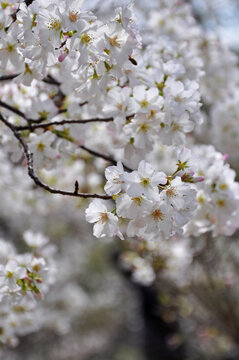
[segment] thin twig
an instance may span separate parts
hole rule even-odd
[[[27,121],[28,125],[22,127],[22,129],[20,129],[16,126],[14,127],[18,130],[34,130],[33,129],[32,123],[39,123],[45,120],[41,118],[37,119],[31,119],[27,118],[27,117],[23,112],[12,106],[0,100],[0,107],[4,108],[10,111],[23,118]],[[59,110],[58,114],[60,114],[65,112],[68,110]],[[39,126],[37,127],[43,127],[41,126],[37,125]],[[20,128],[21,128],[21,126],[19,126]]]
[[[25,0],[25,2],[27,6],[31,5],[31,3],[35,0]]]
[[[15,126],[15,129],[19,131],[27,130],[31,130],[32,131],[39,128],[46,128],[57,125],[74,124],[84,124],[94,122],[111,122],[114,120],[112,117],[106,118],[95,118],[91,119],[75,120],[68,120],[54,121],[46,123],[39,123],[44,120],[42,119],[30,119],[22,112],[16,108],[0,100],[0,107],[2,107],[10,111],[23,118],[29,123],[29,122],[33,123],[29,125]],[[66,110],[61,110],[60,109],[59,114],[68,111]],[[130,119],[133,115],[131,115],[126,117],[126,119]],[[86,104],[86,102],[79,105],[82,106]],[[33,124],[35,123],[33,122],[37,123],[38,124]]]
[[[11,80],[15,78],[21,74],[13,74],[11,75],[4,75],[0,77],[0,81],[6,81]]]
[[[112,122],[113,120],[113,118],[93,118],[95,119],[76,120],[70,120],[54,121],[46,123],[33,124],[30,126],[26,125],[20,126],[15,126],[16,130],[20,131],[27,130],[34,130],[40,128],[48,128],[52,126],[58,126],[68,124],[84,124],[94,122]]]
[[[113,164],[113,165],[117,165],[117,161],[111,157],[103,154],[84,146],[80,146],[80,148],[86,151],[92,155],[96,157],[102,158],[103,159]],[[132,169],[123,164],[122,164],[125,170],[129,171],[129,172],[133,171]]]
[[[106,200],[108,199],[112,199],[112,197],[107,195],[94,194],[88,193],[80,193],[76,192],[76,186],[73,192],[65,191],[53,188],[42,182],[36,175],[34,170],[33,155],[30,151],[27,144],[26,144],[21,135],[11,123],[9,123],[0,113],[0,119],[11,131],[15,137],[20,143],[22,145],[23,149],[27,162],[28,173],[29,175],[35,183],[35,184],[49,192],[54,194],[58,194],[66,196],[78,197],[83,198],[97,198]]]
[[[15,131],[22,131],[26,130],[33,131],[39,128],[46,128],[44,129],[50,128],[50,127],[55,125],[74,124],[84,124],[94,122],[112,122],[114,118],[105,118],[99,119],[101,118],[94,118],[96,119],[75,120],[64,120],[57,122],[58,121],[41,124],[32,124],[25,126],[14,126]],[[107,155],[105,155],[94,150],[88,148],[84,146],[79,147],[88,152],[92,155],[103,159],[113,164],[113,165],[117,165],[117,161],[111,157]],[[122,164],[125,170],[130,171],[132,171],[132,169],[123,164]]]
[[[49,74],[47,77],[42,79],[41,81],[45,82],[46,83],[52,85],[59,86],[62,84],[59,82],[51,76]],[[18,74],[4,75],[0,77],[0,81],[7,81],[12,80],[21,74],[19,72]]]
[[[28,120],[24,113],[10,105],[0,100],[0,107],[2,107],[12,112],[25,119],[26,120]]]
[[[50,75],[49,74],[46,78],[42,79],[42,81],[48,84],[53,85],[59,86],[62,84],[59,82]]]

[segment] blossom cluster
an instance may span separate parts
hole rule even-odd
[[[238,227],[239,195],[239,183],[235,181],[236,174],[234,170],[230,168],[229,164],[225,162],[229,156],[218,153],[212,145],[202,145],[199,147],[196,146],[194,150],[198,156],[198,173],[205,178],[204,182],[197,184],[198,191],[197,194],[198,206],[197,211],[193,219],[188,225],[187,233],[191,235],[197,236],[208,231],[212,231],[213,236],[221,235],[225,235],[229,236],[233,234]]]
[[[22,254],[18,253],[12,244],[2,239],[0,241],[1,245],[0,256],[0,294],[1,328],[0,343],[15,346],[18,341],[17,336],[29,333],[37,329],[37,324],[35,321],[35,315],[37,304],[49,290],[54,281],[54,276],[53,255],[51,247],[48,243],[49,239],[40,233],[34,233],[29,230],[23,234],[24,240],[30,251]]]
[[[65,76],[67,71],[68,77],[64,86],[79,89],[77,90],[85,96],[99,93],[100,89],[104,89],[111,76],[111,72],[116,76],[122,73],[122,69],[132,54],[133,48],[139,45],[138,33],[130,20],[131,16],[131,9],[118,10],[115,17],[107,23],[100,22],[91,12],[82,12],[81,7],[81,1],[69,0],[60,4],[56,1],[40,1],[34,1],[29,7],[24,3],[7,4],[4,8],[2,17],[1,48],[2,53],[1,62],[1,69],[17,69],[20,74],[17,81],[29,86],[33,79],[43,79],[55,65],[62,65],[59,72]],[[10,23],[11,16],[15,9],[17,20]]]
[[[201,75],[201,62],[193,62],[194,69],[190,72],[185,59],[187,53],[186,49],[173,40],[163,39],[160,46],[150,44],[141,49],[141,40],[133,11],[132,5],[116,9],[116,15],[109,21],[105,23],[88,11],[82,11],[80,2],[70,1],[60,4],[53,1],[44,2],[35,0],[29,7],[21,3],[16,14],[17,19],[8,26],[4,26],[5,32],[1,39],[1,51],[4,55],[2,62],[2,73],[7,74],[14,72],[21,74],[13,80],[20,86],[11,86],[5,85],[1,91],[1,98],[14,107],[20,107],[27,118],[37,122],[45,122],[50,120],[61,121],[65,117],[79,119],[113,117],[113,122],[108,125],[98,122],[97,127],[97,136],[106,131],[110,134],[111,140],[104,149],[107,153],[110,148],[128,162],[137,166],[140,160],[153,150],[153,144],[159,142],[169,145],[184,143],[186,134],[192,131],[195,125],[201,123],[199,85],[198,81]],[[91,144],[95,126],[74,124],[61,126],[56,124],[54,130],[50,128],[44,134],[40,131],[29,134],[25,133],[30,149],[36,154],[36,166],[53,167],[57,159],[69,152],[74,152],[79,144]],[[13,158],[18,159],[17,143],[13,144],[6,136],[6,148],[10,153],[14,152]],[[36,80],[47,79],[47,75],[55,77],[60,85],[60,94],[57,86],[44,84]],[[25,124],[21,114],[17,117],[12,115],[8,110],[2,109],[14,123]],[[4,9],[5,19],[9,18],[13,10],[11,4]],[[93,147],[98,148],[96,140]]]
[[[109,211],[105,203],[100,200],[96,199],[92,202],[86,212],[86,220],[92,223],[96,223],[94,226],[94,235],[97,237],[118,235],[120,238],[124,238],[120,230],[119,217],[122,223],[121,227],[126,227],[126,231],[127,236],[132,237],[137,236],[141,238],[154,239],[158,239],[162,238],[167,239],[171,236],[183,233],[183,226],[191,220],[197,207],[196,192],[193,188],[192,184],[205,179],[202,177],[194,177],[188,159],[190,150],[184,149],[177,153],[177,169],[172,175],[168,176],[163,172],[157,170],[147,162],[143,160],[139,163],[138,170],[130,172],[125,172],[120,162],[115,166],[108,167],[105,174],[107,181],[105,188],[106,193],[113,196],[116,206],[114,210]]]
[[[12,124],[24,129],[22,135],[34,157],[35,166],[53,170],[64,159],[77,153],[79,147],[86,146],[114,156],[123,162],[107,168],[105,174],[107,181],[104,192],[115,199],[115,209],[108,210],[109,205],[96,198],[86,212],[87,220],[95,223],[94,234],[98,237],[109,235],[146,237],[151,238],[168,238],[176,234],[184,234],[186,223],[190,228],[196,208],[201,207],[198,192],[203,185],[198,186],[198,178],[194,177],[195,169],[189,169],[194,157],[179,147],[186,143],[186,135],[202,122],[200,95],[199,88],[203,92],[203,69],[201,35],[205,36],[191,15],[191,7],[172,0],[169,4],[163,1],[158,12],[154,12],[141,39],[134,13],[132,4],[116,9],[115,15],[105,22],[90,11],[84,11],[82,2],[70,0],[59,5],[55,0],[44,2],[36,0],[28,7],[24,2],[14,5],[10,3],[3,9],[4,30],[1,35],[1,50],[3,54],[1,65],[4,74],[20,71],[13,84],[5,84],[1,90],[1,99],[9,105],[1,110]],[[158,144],[178,146],[177,170],[172,174],[159,171],[148,160]],[[9,129],[2,125],[2,142],[14,161],[19,161],[22,157],[17,140],[13,138]],[[225,225],[219,226],[219,232],[230,233],[236,229],[225,220]],[[96,125],[76,123],[90,118],[98,120]],[[212,230],[198,221],[200,232]],[[77,119],[69,123],[60,124],[64,117]],[[21,108],[21,112],[15,115],[9,106]],[[133,168],[132,172],[124,171],[123,163]],[[209,218],[208,210],[205,204],[202,216]],[[9,23],[12,11],[16,11],[16,19]],[[203,174],[211,169],[210,164],[206,162]],[[109,136],[107,142],[100,141],[106,132]],[[236,216],[237,200],[231,212]],[[201,157],[201,148],[194,152]],[[23,127],[27,120],[30,126]],[[187,25],[191,31],[185,32]],[[210,215],[211,222],[216,217]],[[217,205],[221,199],[215,199]]]

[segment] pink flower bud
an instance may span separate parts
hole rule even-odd
[[[226,162],[228,160],[229,156],[229,154],[224,154],[223,157],[224,162]]]
[[[205,180],[205,177],[201,176],[197,176],[199,177],[195,177],[193,180],[194,184],[195,183],[201,182]]]
[[[67,53],[65,52],[60,52],[60,54],[58,58],[59,63],[60,62],[63,62],[67,55]]]

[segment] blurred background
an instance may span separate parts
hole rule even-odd
[[[216,31],[217,33],[225,43],[227,43],[230,48],[239,53],[239,0],[189,0],[192,4],[196,17],[202,24],[207,31]]]

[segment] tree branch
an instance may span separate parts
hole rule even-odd
[[[59,86],[62,84],[59,82],[50,75],[47,75],[47,77],[42,79],[42,81],[48,84]]]
[[[96,157],[102,158],[103,159],[113,164],[113,165],[117,165],[117,161],[111,157],[103,154],[102,153],[98,153],[97,151],[90,149],[89,148],[84,146],[80,146],[80,148],[86,151],[92,155]],[[133,171],[133,170],[122,163],[123,166],[125,170],[129,171],[129,172]]]
[[[73,192],[65,191],[56,189],[49,186],[41,181],[35,173],[34,168],[33,158],[33,154],[30,151],[27,144],[26,144],[21,135],[16,129],[16,128],[3,117],[1,113],[0,114],[0,119],[11,131],[17,140],[19,141],[23,148],[24,154],[26,158],[27,162],[28,173],[37,186],[38,186],[49,192],[54,194],[58,194],[68,196],[84,198],[97,198],[106,200],[108,199],[112,199],[112,197],[107,195],[94,194],[88,193],[78,193],[78,190],[76,186]]]
[[[68,124],[84,124],[94,122],[112,122],[113,120],[113,118],[93,118],[95,119],[76,120],[70,120],[54,121],[46,123],[33,124],[30,126],[28,125],[24,126],[15,126],[16,130],[21,131],[26,130],[30,130],[32,131],[39,128],[48,128],[52,126],[58,126]],[[0,104],[1,106],[1,101]]]
[[[32,123],[34,123],[34,122],[39,124],[40,122],[44,121],[44,119],[40,118],[36,120],[27,118],[27,116],[22,112],[16,108],[0,100],[0,107],[4,108],[10,111],[23,118],[27,121],[28,125],[24,126],[22,126],[22,129],[19,130],[27,130],[27,129],[32,130],[33,128]],[[58,114],[65,112],[67,111],[65,110],[59,110]],[[15,129],[19,131],[18,126],[15,126]],[[38,127],[42,127],[40,126],[38,125]],[[21,129],[21,126],[19,126],[20,127]]]
[[[0,81],[7,81],[11,80],[15,78],[19,75],[21,74],[13,74],[11,75],[4,75],[0,77]]]
[[[28,120],[24,113],[10,105],[0,100],[0,107],[2,107],[12,112],[25,119],[26,120]]]
[[[28,6],[35,0],[25,0],[26,5]]]
[[[32,130],[30,131],[40,128],[47,128],[55,125],[76,124],[84,124],[94,122],[112,122],[113,118],[112,117],[108,118],[96,118],[92,119],[76,120],[70,120],[54,121],[46,123],[41,123],[39,122],[44,120],[42,119],[31,119],[27,118],[25,114],[16,108],[0,100],[0,107],[2,107],[8,110],[25,119],[28,123],[32,123],[37,122],[37,124],[31,124],[20,126],[15,126],[15,129],[19,131],[28,130]],[[60,110],[59,113],[63,113],[64,112],[68,110]],[[80,106],[84,106],[87,102],[83,102],[85,103],[80,104]],[[127,117],[127,119],[131,117],[132,117],[132,115]]]
[[[59,86],[62,84],[59,82],[50,75],[47,75],[47,77],[42,79],[41,81],[42,81],[46,83],[52,85]],[[19,72],[18,74],[4,75],[0,77],[0,81],[7,81],[12,80],[21,74]]]

